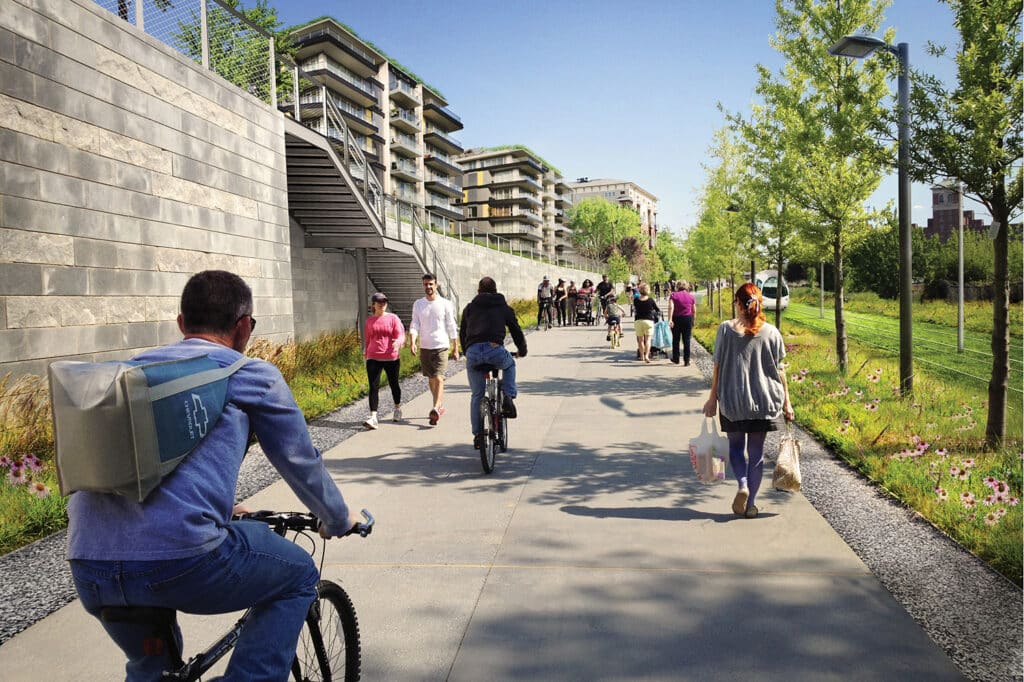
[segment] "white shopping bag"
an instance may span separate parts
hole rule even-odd
[[[728,439],[720,434],[716,422],[712,419],[705,419],[702,424],[701,433],[690,440],[689,447],[690,459],[699,480],[704,483],[725,482],[725,462],[728,452]],[[707,428],[710,420],[712,429]]]

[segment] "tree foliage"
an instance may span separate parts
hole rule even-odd
[[[628,270],[637,273],[643,273],[646,266],[644,258],[646,249],[639,214],[627,207],[620,206],[600,197],[595,197],[582,200],[569,210],[569,225],[572,229],[573,243],[578,252],[587,257],[609,264],[613,256],[621,256],[628,265]]]
[[[986,439],[988,446],[997,447],[1005,436],[1006,405],[1009,370],[1009,330],[1008,241],[1010,220],[1020,216],[1022,197],[1022,118],[1024,114],[1022,87],[1021,0],[948,0],[961,38],[955,57],[957,66],[957,83],[949,90],[937,78],[918,73],[912,90],[913,132],[912,159],[914,175],[924,182],[946,177],[962,181],[966,193],[987,207],[997,227],[993,247],[993,365],[990,379]]]

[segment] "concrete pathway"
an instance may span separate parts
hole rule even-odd
[[[629,328],[622,350],[608,349],[602,329],[577,327],[531,334],[529,357],[519,360],[520,418],[510,423],[510,448],[489,477],[483,474],[469,434],[469,393],[464,373],[448,380],[447,415],[433,428],[427,424],[428,393],[406,403],[406,423],[384,422],[378,431],[360,433],[327,453],[330,467],[351,505],[370,508],[379,522],[370,539],[347,538],[329,543],[324,576],[341,582],[355,602],[362,630],[364,680],[949,680],[963,677],[801,494],[765,491],[759,496],[760,518],[738,519],[729,510],[735,484],[704,486],[696,482],[686,451],[688,438],[699,431],[706,384],[696,367],[675,366],[663,359],[647,365],[636,362]],[[76,601],[0,646],[0,677],[6,680],[116,680],[123,667],[118,652]],[[187,649],[213,639],[232,619],[183,617]],[[279,482],[252,498],[249,506],[282,510],[299,508],[288,487]]]

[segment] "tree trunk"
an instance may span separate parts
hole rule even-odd
[[[848,342],[845,327],[844,304],[843,259],[841,241],[837,237],[833,243],[834,287],[834,307],[836,342],[836,348],[838,367],[840,375],[845,377],[848,363]]]
[[[1006,205],[1005,185],[1000,178],[993,202],[993,220],[999,222],[1000,226],[994,242],[993,313],[993,327],[991,343],[993,358],[992,372],[988,388],[988,408],[985,443],[988,448],[994,449],[1002,446],[1005,435],[1009,365],[1009,340],[1008,233],[1009,211]]]

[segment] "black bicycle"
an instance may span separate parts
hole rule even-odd
[[[507,418],[504,414],[505,404],[505,396],[501,388],[501,372],[497,367],[490,365],[484,365],[477,368],[484,373],[485,386],[484,393],[480,405],[480,413],[482,428],[479,449],[482,467],[485,474],[493,473],[495,462],[495,457],[498,450],[502,452],[507,451],[508,439]]]
[[[340,585],[330,580],[322,580],[317,585],[318,599],[311,604],[298,644],[292,667],[292,678],[297,682],[310,682],[336,680],[359,680],[361,659],[358,623],[354,607],[348,595]],[[228,632],[206,649],[185,662],[175,635],[176,611],[167,607],[103,607],[100,614],[103,621],[133,623],[148,631],[159,644],[157,648],[167,652],[172,660],[172,669],[164,672],[162,679],[195,682],[234,647],[252,610],[247,610]],[[236,520],[256,520],[266,523],[282,538],[290,531],[294,532],[293,541],[301,537],[308,539],[316,549],[320,521],[310,513],[259,511],[236,516]],[[375,522],[373,516],[365,509],[361,511],[366,522],[357,524],[347,535],[357,534],[364,538],[371,533]],[[326,545],[321,541],[320,565],[322,569]]]

